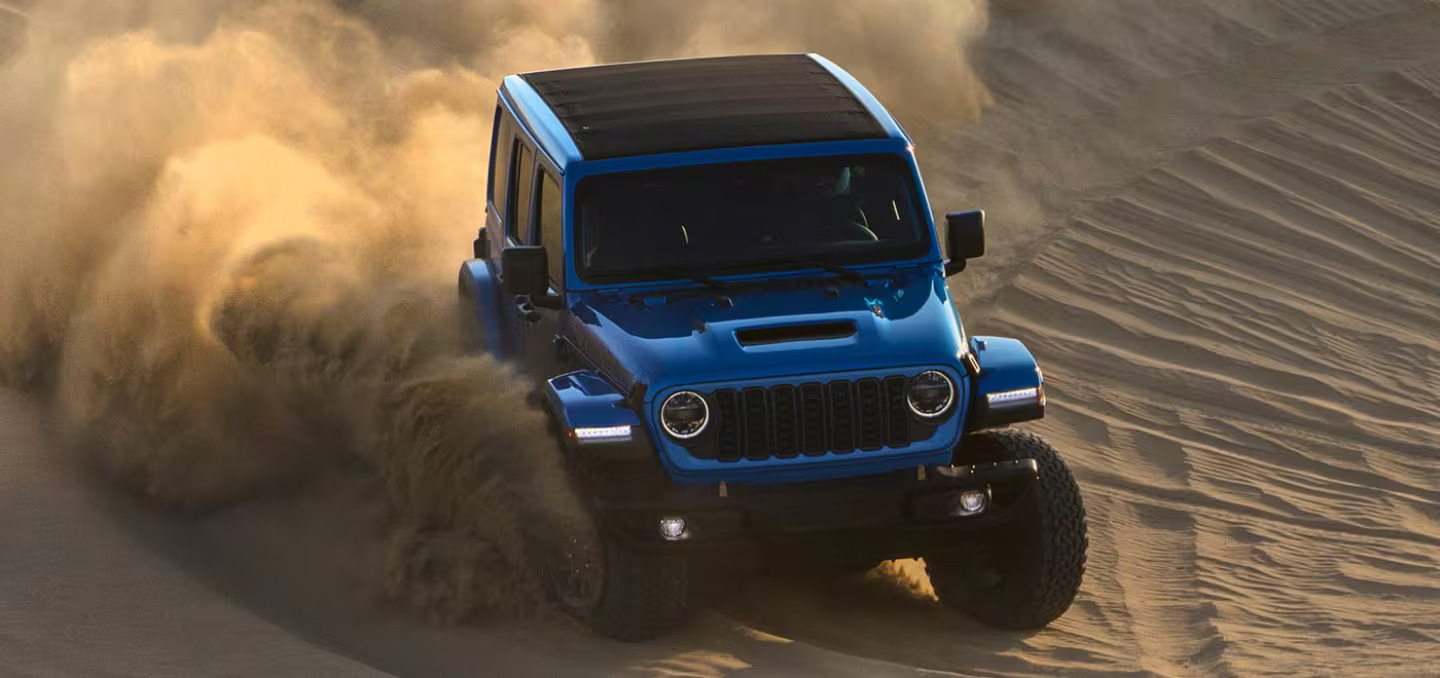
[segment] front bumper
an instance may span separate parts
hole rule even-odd
[[[874,551],[870,556],[883,559],[920,555],[940,549],[964,548],[964,535],[1010,523],[1022,516],[1038,479],[1036,461],[1027,459],[975,465],[913,467],[905,471],[861,477],[777,485],[747,485],[663,486],[644,493],[625,492],[606,496],[602,488],[591,496],[603,526],[622,541],[636,548],[683,550],[745,546],[800,546],[820,542]],[[955,500],[963,490],[990,490],[989,507],[980,514],[960,518],[950,514]],[[666,517],[683,517],[690,527],[688,539],[667,542],[659,536],[658,521]]]

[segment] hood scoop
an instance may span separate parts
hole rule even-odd
[[[857,330],[855,322],[850,320],[828,322],[743,329],[735,331],[735,336],[742,347],[802,341],[841,339],[854,336]]]

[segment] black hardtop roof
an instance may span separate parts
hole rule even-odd
[[[886,138],[886,129],[847,86],[821,63],[805,53],[698,58],[616,64],[521,74],[523,78],[555,113],[586,160],[686,151],[791,143]]]

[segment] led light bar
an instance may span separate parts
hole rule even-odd
[[[998,392],[987,394],[987,402],[991,405],[1001,405],[1017,403],[1022,401],[1039,399],[1039,389],[1036,387]]]
[[[632,425],[621,425],[606,427],[578,427],[573,429],[573,433],[576,440],[581,443],[624,442],[632,440]]]

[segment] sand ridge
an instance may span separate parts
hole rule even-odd
[[[234,666],[276,674],[361,675],[370,668],[397,675],[540,673],[547,675],[916,675],[1116,675],[1426,675],[1440,662],[1440,278],[1440,5],[1424,0],[1210,1],[1179,4],[1118,0],[1112,3],[994,2],[986,36],[976,46],[977,67],[994,100],[980,123],[943,128],[919,151],[937,208],[988,207],[997,253],[957,281],[972,332],[1023,337],[1045,366],[1052,414],[1036,427],[1064,449],[1085,491],[1092,529],[1090,566],[1082,596],[1068,615],[1039,635],[998,634],[939,608],[893,574],[831,584],[760,580],[671,639],[636,647],[601,642],[555,620],[480,619],[458,628],[438,628],[358,592],[382,576],[354,554],[367,552],[372,488],[362,479],[337,479],[306,495],[244,507],[198,522],[116,514],[52,454],[33,406],[7,395],[0,497],[19,509],[8,512],[0,569],[0,655],[0,669],[39,673],[204,674]],[[147,613],[129,594],[178,603],[216,661],[206,667],[165,622],[133,622]],[[97,558],[134,564],[109,581],[76,563]],[[106,620],[129,633],[111,644],[93,642]],[[152,653],[115,654],[122,645],[147,646]],[[271,665],[244,664],[255,647]],[[109,602],[81,612],[92,595]]]

